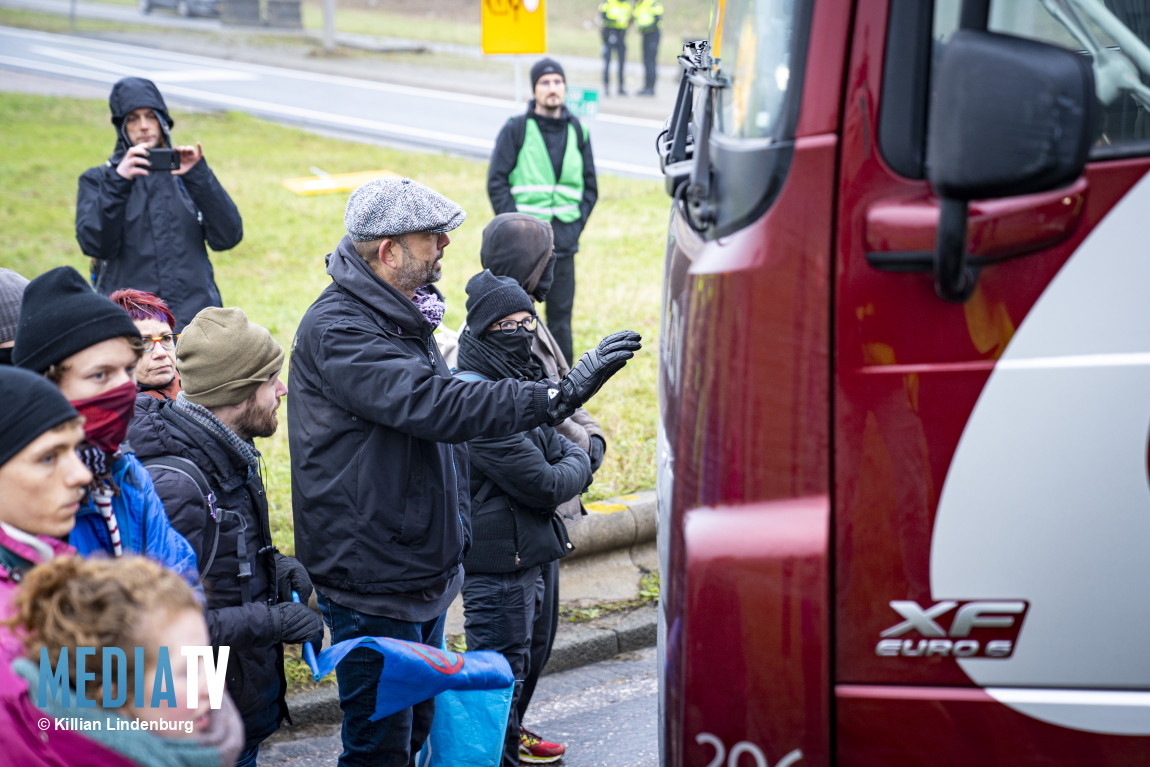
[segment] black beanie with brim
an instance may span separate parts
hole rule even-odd
[[[106,340],[119,337],[139,337],[140,333],[126,311],[106,297],[95,292],[74,268],[63,266],[51,270],[30,281],[24,292],[13,351],[13,365],[42,374],[51,366],[89,347]]]
[[[43,376],[19,368],[4,366],[0,368],[0,400],[4,405],[0,410],[0,467],[43,433],[67,421],[79,417],[78,413],[54,384]]]

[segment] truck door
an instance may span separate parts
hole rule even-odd
[[[940,205],[927,177],[929,144],[949,119],[958,119],[963,95],[934,87],[945,45],[978,4],[944,0],[856,3],[843,107],[835,248],[833,339],[834,735],[838,765],[1125,765],[1146,763],[1150,752],[1150,598],[1148,439],[1150,432],[1150,316],[1143,293],[1150,282],[1150,259],[1144,246],[1150,196],[1150,10],[1146,3],[1115,0],[991,0],[980,10],[986,30],[1062,47],[1090,60],[1097,94],[1097,135],[1081,177],[1053,191],[970,202],[965,240],[977,278],[956,295],[941,296],[932,260],[898,256],[935,250]],[[1013,74],[1007,66],[974,96],[990,101]]]

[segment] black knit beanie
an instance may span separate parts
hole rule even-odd
[[[535,63],[530,70],[530,76],[533,91],[538,80],[543,76],[547,74],[558,74],[566,81],[565,73],[561,65],[556,61],[550,58],[543,58]]]
[[[0,467],[6,463],[35,439],[50,429],[78,416],[77,412],[55,385],[43,376],[15,367],[0,367],[0,400],[4,405],[0,410]]]
[[[12,364],[42,374],[51,366],[84,349],[111,338],[139,336],[139,332],[127,312],[107,298],[94,292],[75,269],[66,266],[55,268],[32,280],[25,289],[15,336]]]
[[[467,325],[476,336],[480,335],[493,323],[519,311],[534,312],[533,304],[523,288],[511,277],[500,277],[485,269],[471,278],[467,283],[466,290],[468,297],[466,302],[467,314]]]

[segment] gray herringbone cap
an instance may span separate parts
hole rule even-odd
[[[364,242],[416,232],[442,233],[454,230],[461,225],[467,215],[459,205],[426,186],[408,178],[385,178],[368,182],[354,191],[349,198],[345,215],[345,225],[350,236],[357,241]]]

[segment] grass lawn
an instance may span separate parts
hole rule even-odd
[[[470,215],[446,251],[441,287],[448,299],[447,325],[458,328],[464,318],[464,284],[478,268],[481,231],[493,215],[485,193],[486,163],[439,154],[407,152],[315,136],[236,113],[175,113],[175,135],[180,144],[201,141],[208,161],[244,216],[244,240],[236,249],[212,256],[225,305],[243,307],[252,320],[267,327],[287,349],[303,312],[328,283],[323,259],[341,237],[346,194],[300,197],[283,188],[280,179],[308,175],[308,166],[319,165],[329,172],[384,169],[415,178],[459,202]],[[659,302],[668,205],[661,183],[600,176],[600,201],[582,238],[577,263],[577,294],[574,321],[576,351],[591,347],[607,332],[630,327],[643,333],[646,349],[600,392],[588,408],[606,429],[610,446],[587,501],[654,486],[656,357]],[[105,102],[0,93],[0,112],[6,119],[0,138],[0,229],[7,239],[0,264],[31,278],[57,265],[71,265],[86,273],[86,262],[74,239],[74,209],[78,175],[107,158],[115,141]],[[293,552],[289,459],[284,419],[277,435],[258,444],[266,459],[273,532],[282,551]]]

